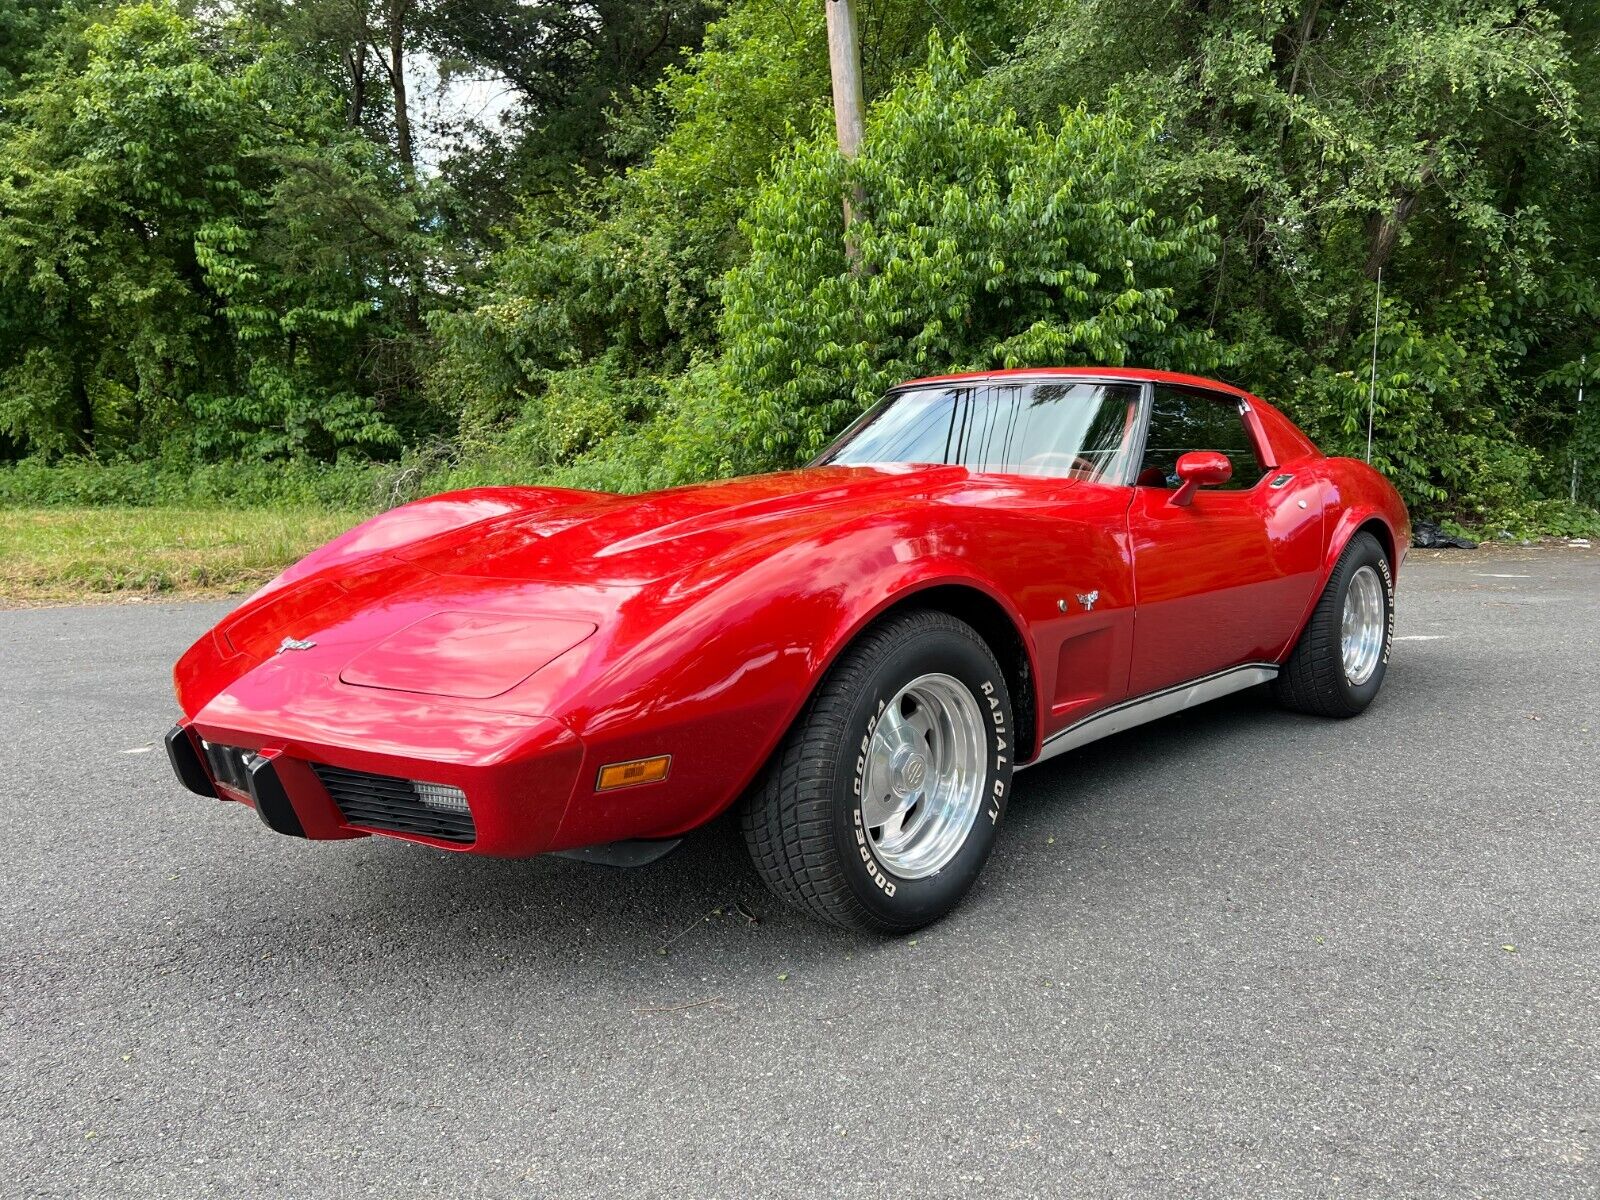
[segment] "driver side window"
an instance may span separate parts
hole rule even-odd
[[[1223,395],[1159,384],[1154,389],[1153,402],[1145,448],[1137,480],[1137,486],[1170,489],[1177,488],[1176,461],[1182,454],[1198,450],[1218,451],[1227,456],[1233,467],[1232,477],[1222,490],[1245,490],[1254,486],[1266,473],[1244,421],[1237,399]]]

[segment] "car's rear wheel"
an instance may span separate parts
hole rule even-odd
[[[1013,762],[1012,708],[1003,673],[985,641],[969,626],[944,612],[921,610],[896,614],[869,629],[839,657],[743,805],[742,826],[757,869],[775,894],[813,916],[843,927],[884,932],[912,931],[950,912],[968,891],[992,849],[1010,790]]]
[[[1372,702],[1383,682],[1392,641],[1394,613],[1392,572],[1387,557],[1377,539],[1363,531],[1350,540],[1297,644],[1274,684],[1276,698],[1287,707],[1315,715],[1343,717],[1358,715]]]

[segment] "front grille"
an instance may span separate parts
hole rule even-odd
[[[248,771],[250,764],[256,757],[255,752],[237,747],[218,744],[202,740],[202,744],[212,776],[219,783],[247,795],[250,791]]]
[[[469,843],[475,840],[475,827],[463,793],[457,788],[344,769],[322,764],[312,764],[312,769],[332,797],[347,824],[365,828],[423,836],[455,842]]]

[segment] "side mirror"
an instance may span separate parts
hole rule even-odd
[[[1191,451],[1180,456],[1176,463],[1176,473],[1181,482],[1180,486],[1172,495],[1170,501],[1171,505],[1186,506],[1191,502],[1194,493],[1200,486],[1217,486],[1228,482],[1232,473],[1231,461],[1224,454],[1214,451]]]

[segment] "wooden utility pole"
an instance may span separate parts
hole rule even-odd
[[[838,143],[843,156],[850,159],[857,156],[863,136],[863,115],[864,103],[860,69],[860,52],[853,0],[825,0],[832,81],[832,91]]]
[[[864,133],[864,98],[860,67],[860,50],[854,0],[825,0],[832,83],[832,91],[838,144],[843,158],[853,159],[858,156]],[[858,249],[847,233],[856,213],[864,207],[864,196],[858,185],[844,202],[844,219],[846,230],[846,254],[853,264],[858,257]]]

